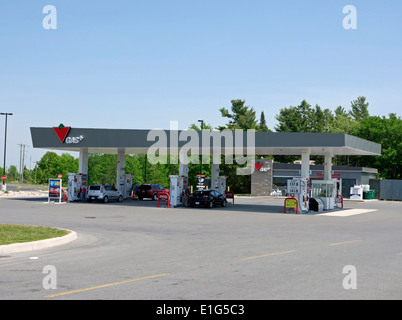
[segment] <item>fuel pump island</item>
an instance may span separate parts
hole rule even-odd
[[[186,189],[189,188],[188,179],[188,166],[181,166],[180,171],[181,175],[169,175],[170,181],[170,188],[169,192],[170,196],[170,205],[174,207],[183,205],[183,199]],[[216,190],[221,194],[225,194],[226,188],[226,176],[216,176],[211,179],[211,189]],[[196,188],[199,190],[206,186],[197,186]],[[202,176],[204,179],[206,177]]]
[[[325,155],[324,172],[324,180],[309,180],[309,158],[308,154],[302,154],[301,178],[295,178],[287,180],[287,192],[291,197],[286,198],[284,204],[284,212],[286,213],[289,208],[294,210],[297,213],[307,213],[311,210],[321,212],[324,210],[332,210],[338,207],[343,207],[343,200],[341,194],[341,186],[342,184],[340,179],[332,179],[332,155]]]

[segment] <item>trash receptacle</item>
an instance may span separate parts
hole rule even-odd
[[[310,198],[309,201],[309,210],[311,210],[317,212],[323,212],[324,208],[324,205],[321,199]]]
[[[314,198],[310,198],[309,201],[309,208],[310,210],[318,212],[318,203]]]
[[[363,194],[363,199],[367,199],[370,200],[375,199],[375,190],[371,190],[367,191],[364,191]]]

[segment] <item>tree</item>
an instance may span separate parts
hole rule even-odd
[[[67,177],[69,173],[73,173],[78,172],[78,159],[67,153],[64,153],[60,156],[53,152],[47,152],[41,159],[38,163],[37,174],[37,180],[39,184],[47,184],[50,178],[57,178],[60,173],[63,177],[63,185],[66,186],[68,181]]]
[[[275,126],[275,130],[279,132],[311,132],[312,125],[313,111],[310,104],[308,104],[306,100],[303,100],[300,105],[295,107],[291,106],[287,108],[280,109],[279,113],[276,117],[276,120],[279,122],[277,126]]]
[[[63,153],[60,157],[60,162],[61,170],[62,171],[58,172],[62,174],[64,180],[67,180],[68,173],[75,173],[79,171],[79,159],[74,157],[70,154],[66,153]]]
[[[246,101],[238,99],[236,100],[231,100],[231,112],[225,108],[220,108],[221,116],[230,119],[226,126],[221,126],[217,128],[220,130],[228,129],[233,130],[237,129],[246,130],[253,129],[257,131],[267,132],[271,132],[267,125],[264,112],[262,110],[260,117],[259,124],[256,118],[256,111],[251,107],[245,105]]]
[[[297,106],[291,106],[287,108],[280,109],[279,114],[275,116],[279,124],[274,128],[279,132],[330,132],[330,125],[333,119],[333,115],[330,109],[323,109],[317,104],[313,109],[311,106],[305,99]],[[274,159],[278,162],[292,162],[297,159],[299,159],[299,156],[275,156]],[[323,162],[323,156],[312,156],[312,158],[318,162]]]
[[[331,124],[334,118],[334,117],[331,110],[327,109],[322,109],[318,104],[314,107],[316,108],[311,110],[310,114],[311,118],[310,131],[313,132],[321,133],[326,132],[330,132],[331,128]]]
[[[264,112],[261,112],[259,123],[256,117],[256,111],[251,107],[245,105],[246,101],[238,99],[231,101],[231,111],[225,108],[219,109],[221,113],[222,117],[228,118],[229,122],[224,126],[217,128],[221,131],[225,129],[235,130],[237,129],[246,130],[253,129],[257,131],[270,132],[270,130],[267,125]],[[226,164],[225,163],[221,165],[221,174],[228,176],[227,185],[230,185],[232,191],[239,193],[250,193],[250,189],[251,175],[237,175],[238,164]]]
[[[134,182],[135,182],[140,185],[141,184],[145,182],[144,166],[145,156],[146,155],[126,155],[125,160],[125,172],[126,172],[133,175]]]
[[[61,171],[60,157],[54,152],[46,152],[38,163],[38,174],[37,176],[39,184],[47,184],[50,177],[51,178],[55,178]]]
[[[89,154],[88,161],[88,178],[89,184],[112,184],[116,182],[117,169],[117,155],[105,154],[95,154],[91,153],[93,154]]]
[[[16,181],[18,179],[19,175],[18,171],[15,165],[11,165],[8,169],[7,176],[7,180],[10,181]]]
[[[317,104],[313,109],[311,106],[306,100],[303,100],[300,105],[281,109],[276,117],[278,123],[275,127],[276,131],[281,132],[322,132],[343,133],[352,134],[357,128],[361,121],[369,117],[368,108],[369,104],[364,97],[361,96],[351,102],[351,110],[347,113],[344,108],[340,106],[336,108],[334,114],[329,108],[323,109]]]
[[[147,183],[159,184],[165,187],[169,187],[170,183],[169,178],[169,173],[166,164],[156,163],[157,164],[147,165]]]
[[[224,108],[220,108],[219,110],[221,113],[222,117],[230,118],[229,123],[226,124],[226,127],[219,127],[220,130],[227,129],[233,130],[238,129],[246,130],[251,129],[258,129],[255,110],[251,107],[245,105],[245,100],[236,99],[238,100],[232,100],[231,114],[228,109]]]
[[[193,130],[199,131],[201,130],[201,123],[198,127],[197,125],[193,123],[193,124],[190,125],[188,129]],[[204,130],[208,130],[212,131],[213,129],[211,125],[209,124],[203,123],[203,127],[202,129]]]
[[[354,135],[367,140],[379,143],[382,145],[382,155],[374,158],[367,156],[356,157],[352,160],[354,165],[373,167],[378,169],[381,178],[394,179],[402,179],[402,119],[395,114],[391,113],[388,117],[371,116],[364,119],[354,133]]]
[[[262,111],[261,113],[259,126],[258,127],[258,131],[265,132],[271,132],[271,131],[268,127],[266,121],[264,112]]]
[[[341,133],[352,134],[357,128],[359,124],[359,122],[355,120],[351,117],[350,113],[346,112],[346,110],[342,107],[340,106],[335,109],[334,116],[329,126],[329,131],[333,133]]]
[[[364,96],[359,96],[357,99],[352,101],[351,104],[351,110],[349,113],[352,118],[356,121],[361,121],[368,118],[370,116],[369,113],[368,108],[369,104]]]

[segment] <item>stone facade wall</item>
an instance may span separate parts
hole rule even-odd
[[[273,169],[273,160],[263,159],[256,159],[254,165],[254,171],[251,177],[251,196],[268,196],[272,193]]]

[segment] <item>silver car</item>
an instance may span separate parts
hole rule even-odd
[[[88,202],[96,201],[97,200],[102,201],[105,203],[109,202],[111,200],[118,200],[116,201],[121,202],[123,201],[123,197],[122,193],[113,186],[111,185],[91,185],[88,190],[87,199]]]

